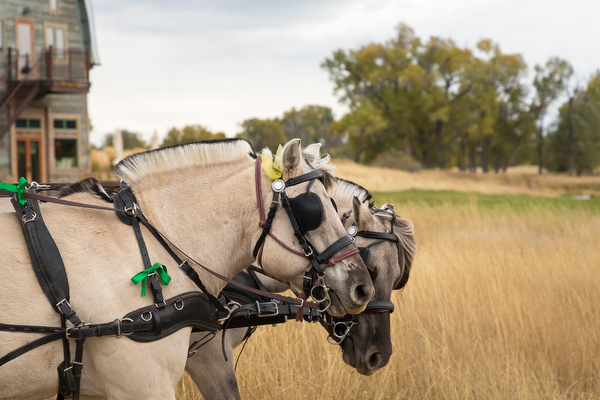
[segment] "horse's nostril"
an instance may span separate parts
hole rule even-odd
[[[353,290],[353,301],[358,304],[365,304],[369,301],[371,300],[373,292],[371,287],[366,285],[358,285],[355,288],[354,292]]]
[[[376,368],[381,364],[382,358],[380,353],[379,352],[375,352],[369,357],[368,362],[368,370],[372,370]]]

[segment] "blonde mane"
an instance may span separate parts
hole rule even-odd
[[[232,162],[245,158],[255,159],[256,155],[250,143],[242,139],[226,139],[222,140],[189,143],[167,147],[131,155],[119,162],[115,168],[115,175],[129,183],[133,182],[149,174],[199,165],[207,165]]]

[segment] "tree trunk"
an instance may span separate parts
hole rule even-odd
[[[427,143],[427,148],[425,160],[425,166],[426,168],[430,168],[432,164],[433,153],[434,143],[434,132],[430,128]]]
[[[484,138],[481,157],[482,171],[487,174],[488,170],[489,156],[491,140],[491,136],[487,134]]]
[[[461,171],[465,171],[466,169],[466,161],[467,145],[467,141],[468,140],[464,139],[460,141],[460,145],[459,166],[459,170]]]
[[[543,169],[544,163],[543,165],[544,149],[544,144],[543,127],[543,123],[544,115],[542,115],[540,121],[540,126],[538,134],[538,151],[539,163],[538,161],[539,167],[538,174],[541,175],[543,174]]]
[[[443,125],[443,121],[437,119],[435,123],[435,128],[434,126],[436,137],[437,142],[438,162],[438,166],[441,170],[445,168],[444,151],[444,146],[442,132]]]
[[[567,146],[568,168],[568,175],[573,177],[574,167],[574,163],[573,140],[573,135],[572,116],[572,112],[574,96],[569,98],[568,108],[567,131]]]
[[[477,142],[472,142],[471,145],[470,165],[470,171],[474,173],[476,172],[476,162],[477,146]]]
[[[517,144],[513,150],[509,158],[506,159],[504,164],[503,167],[503,173],[506,173],[506,171],[509,165],[512,161],[520,149],[526,137],[525,135],[522,135],[519,139]]]

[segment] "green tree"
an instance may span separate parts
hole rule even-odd
[[[329,129],[334,119],[331,108],[313,105],[308,105],[299,110],[294,108],[284,113],[281,123],[283,129],[288,140],[295,138],[301,138],[305,144],[320,142],[322,145],[322,151],[336,156],[336,149],[341,145],[341,138],[331,134]]]
[[[533,85],[536,90],[536,96],[532,108],[535,113],[539,128],[538,139],[538,156],[539,174],[542,174],[544,163],[544,119],[550,104],[556,100],[565,90],[569,79],[573,73],[573,69],[567,61],[554,57],[549,59],[544,66],[537,65],[535,68],[536,74],[533,83]]]
[[[378,154],[384,151],[383,137],[385,136],[385,131],[389,128],[386,119],[381,115],[381,111],[368,100],[365,100],[360,103],[356,103],[351,106],[351,111],[344,116],[338,121],[334,121],[330,126],[329,131],[331,135],[340,139],[340,142],[347,144],[348,148],[346,155],[356,162],[368,164],[377,157]]]
[[[286,136],[281,124],[280,120],[276,118],[277,119],[267,119],[263,120],[259,119],[251,119],[245,120],[242,124],[242,131],[236,136],[248,140],[253,146],[256,151],[260,151],[267,146],[273,153],[276,152],[278,144],[285,144],[287,140]]]
[[[364,109],[367,99],[369,107],[377,109],[380,116],[385,119],[387,129],[378,129],[372,132],[374,143],[382,143],[376,151],[391,151],[407,147],[414,157],[428,166],[444,166],[453,158],[452,137],[453,127],[445,125],[450,121],[452,105],[470,91],[470,86],[463,84],[462,77],[472,57],[470,50],[458,48],[452,41],[433,37],[424,44],[407,25],[401,24],[394,39],[385,44],[373,44],[346,52],[339,50],[323,62],[322,67],[328,70],[341,100],[349,105],[354,113]]]
[[[220,139],[225,139],[226,135],[223,132],[213,133],[203,126],[199,125],[187,125],[182,129],[178,129],[174,127],[168,132],[161,145],[162,147],[185,143],[207,140]]]
[[[139,133],[126,130],[121,130],[123,141],[123,150],[137,149],[136,148],[148,149],[148,145],[145,140],[142,139]],[[114,134],[105,134],[105,146],[113,146],[113,142]]]
[[[547,166],[550,170],[559,171],[568,171],[570,176],[575,172],[578,176],[585,172],[593,173],[600,164],[600,72],[593,75],[587,85],[586,90],[577,89],[560,108],[558,122],[548,135],[547,152]]]

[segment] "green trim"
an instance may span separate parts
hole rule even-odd
[[[77,120],[75,119],[54,119],[53,122],[54,129],[65,130],[77,130],[78,128]]]
[[[18,118],[15,123],[15,126],[19,129],[41,129],[41,119],[39,118]]]

